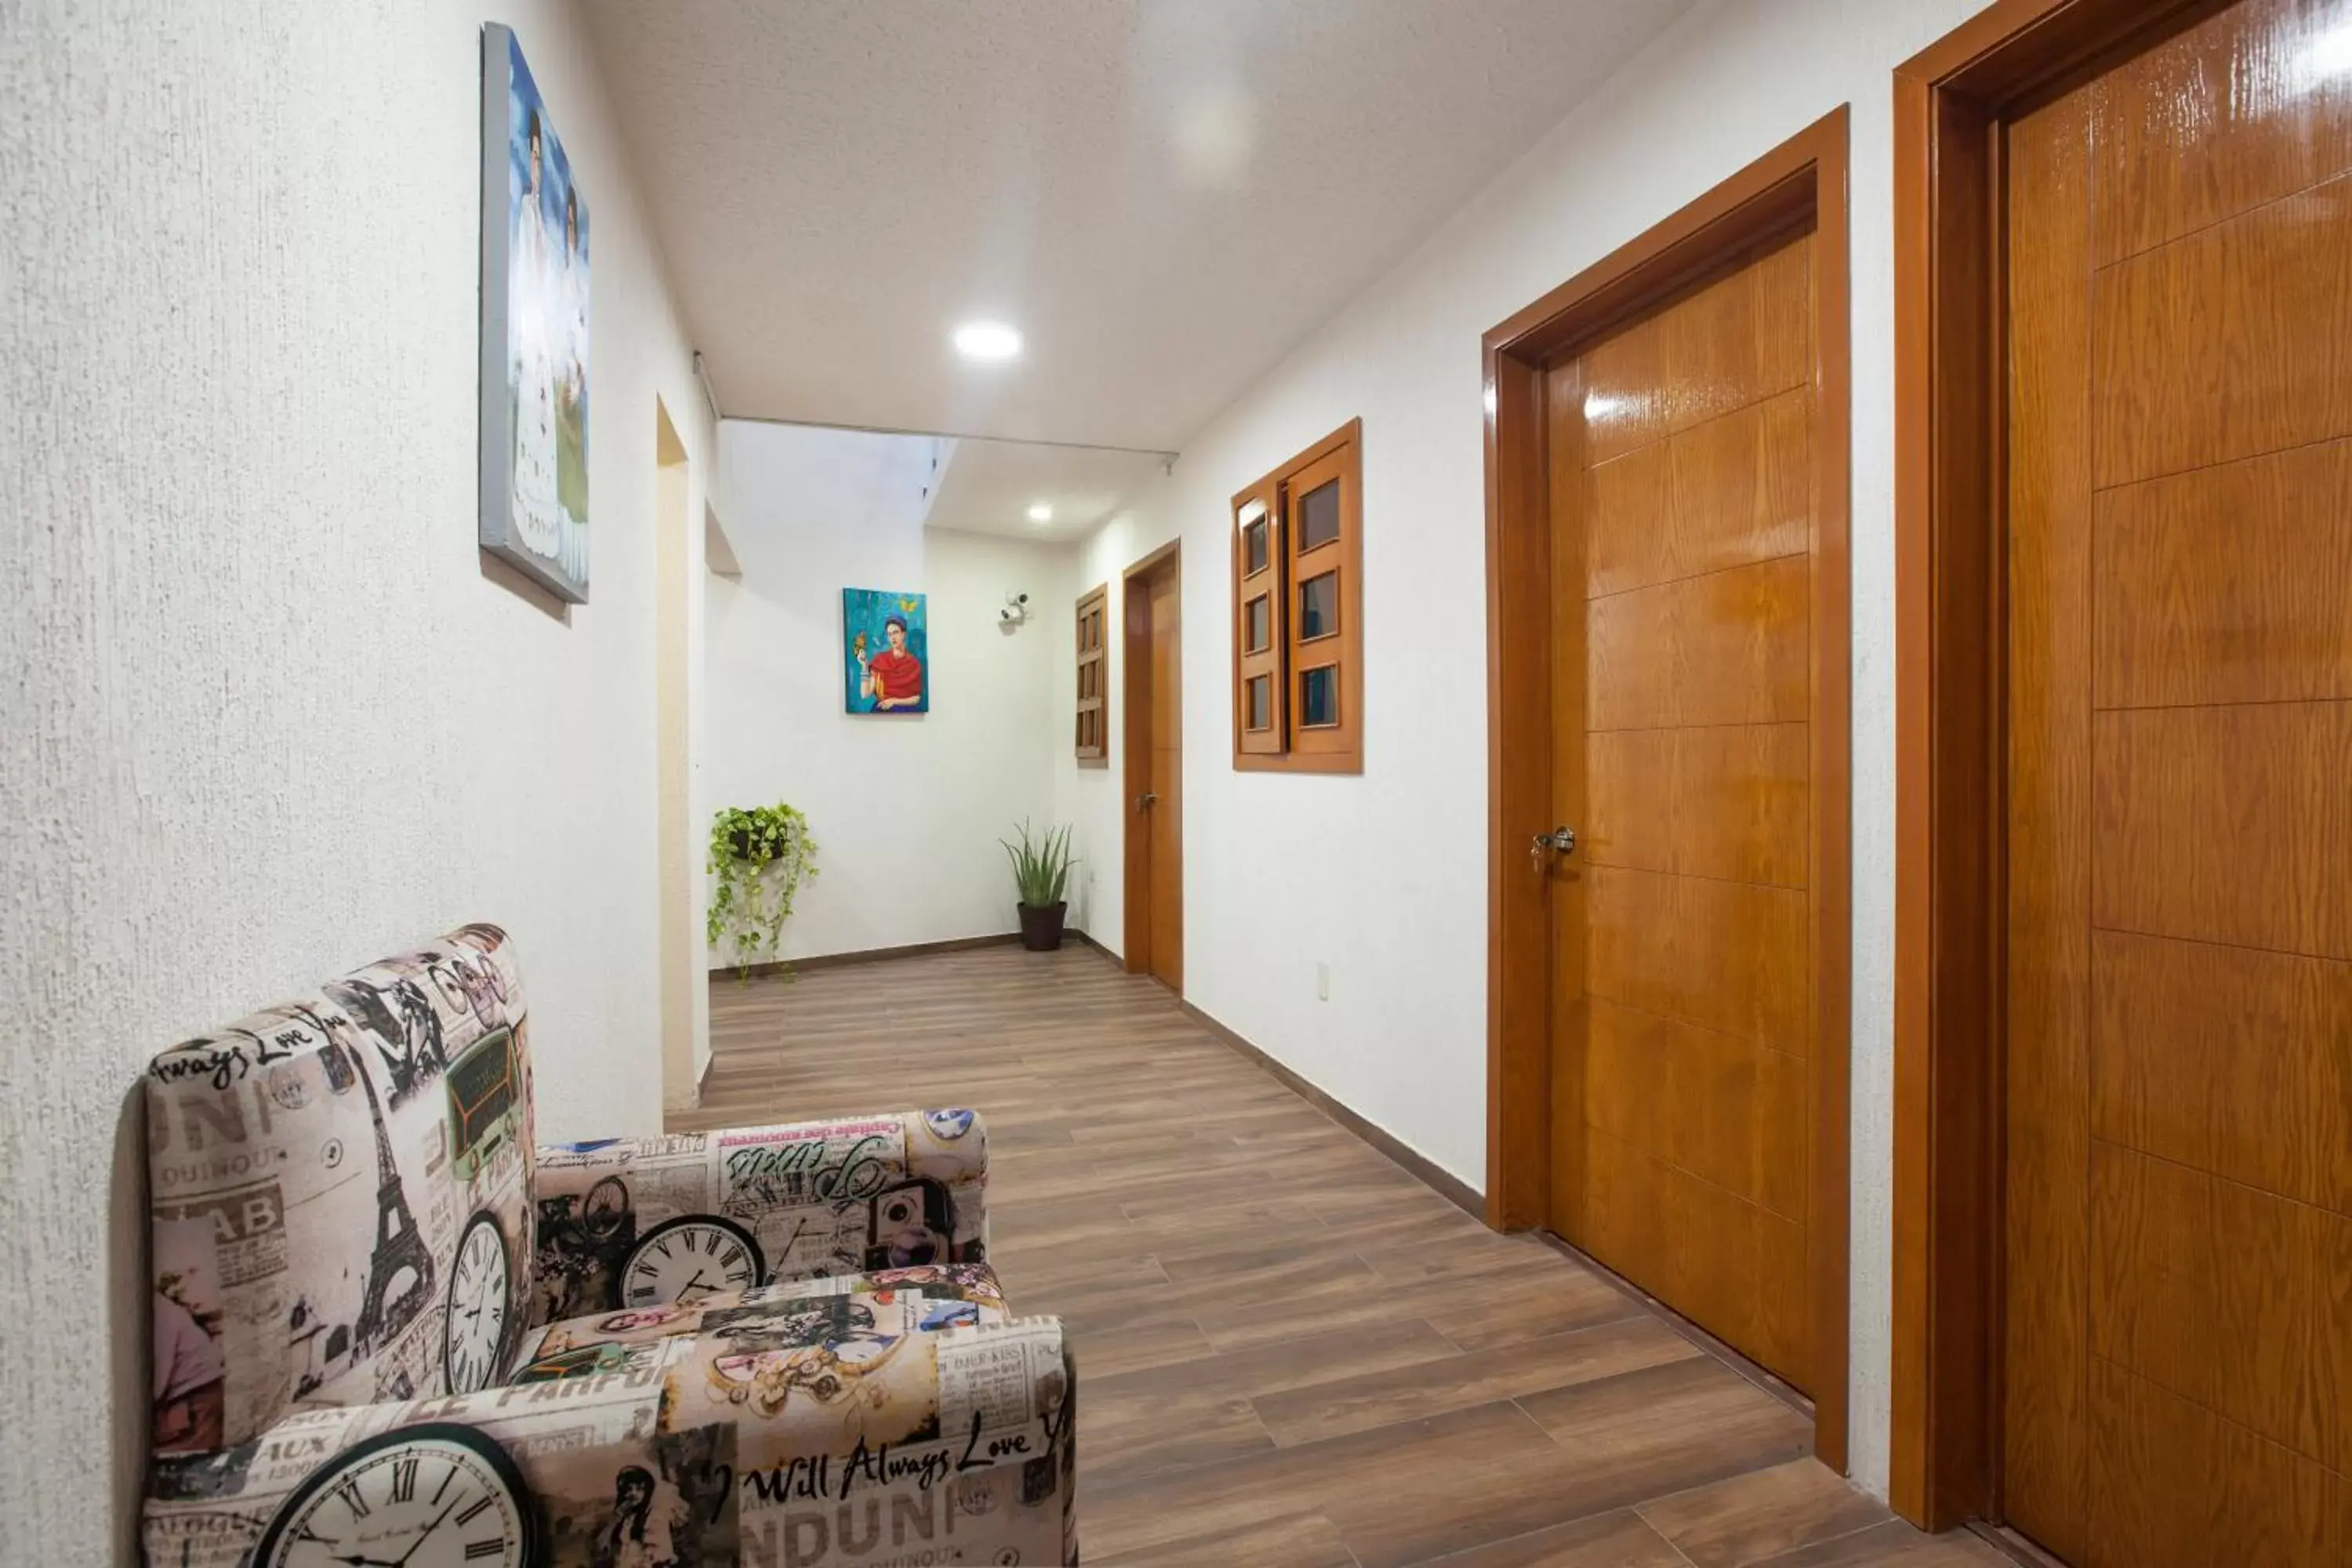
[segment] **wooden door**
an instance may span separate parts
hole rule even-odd
[[[2090,1565],[2352,1563],[2352,2],[2247,0],[2091,79],[2008,126],[2007,931],[2002,1494],[2009,1521],[2067,1561]]]
[[[1559,1233],[1801,1390],[1811,1384],[1807,1232],[1812,1093],[1811,641],[1813,341],[1811,232],[1770,242],[1717,277],[1547,372],[1553,577],[1555,819],[1579,836],[1571,853],[1547,850],[1553,950],[1551,1217]]]
[[[1127,622],[1126,774],[1129,822],[1127,848],[1127,969],[1151,974],[1181,994],[1182,972],[1182,795],[1179,562],[1172,550],[1131,571],[1124,586]]]

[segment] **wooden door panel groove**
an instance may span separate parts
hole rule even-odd
[[[1657,312],[1584,350],[1585,421],[1590,436],[1582,465],[1589,468],[1806,384],[1810,374],[1809,240],[1801,238],[1775,246],[1758,262],[1704,285]]]
[[[2102,486],[2165,475],[2352,433],[2352,359],[2342,347],[2352,336],[2352,176],[2339,176],[2321,187],[2232,218],[2174,246],[2149,252],[2099,276],[2093,289],[2095,482]]]
[[[2352,1216],[2352,1056],[2342,1044],[2352,1037],[2352,964],[2243,948],[2102,931],[2092,937],[2092,1131],[2119,1144],[2202,1168],[2250,1186]]]
[[[2264,1564],[2264,1568],[2338,1568],[2352,1552],[2352,1488],[2326,1470],[2108,1362],[2095,1359],[2092,1398],[2095,1431],[2090,1527],[2102,1550],[2090,1564],[2155,1568],[2215,1563]]]
[[[1801,889],[1807,883],[1809,847],[1805,828],[1810,803],[1811,734],[1806,723],[1593,732],[1588,738],[1587,813],[1578,853],[1591,864]]]
[[[1596,1131],[1588,1130],[1583,1141],[1585,1202],[1576,1218],[1577,1230],[1561,1234],[1750,1357],[1803,1390],[1810,1384],[1803,1363],[1803,1227]]]
[[[2103,928],[2202,940],[2336,959],[2352,957],[2352,701],[2236,705],[2097,713],[2094,718],[2094,923]]]
[[[1810,561],[1790,556],[1589,602],[1587,616],[1587,724],[1592,730],[1743,722],[1764,723],[1802,721],[1809,717]]]
[[[2100,497],[2161,483],[2171,479],[2223,470],[2269,458],[2286,457],[2315,447],[2325,447],[2347,438],[2344,433],[2314,436],[2305,439],[2286,442],[2242,456],[2221,458],[2166,469],[2151,475],[2116,480],[2094,487],[2094,493]]]
[[[2341,1476],[2352,1453],[2352,1301],[2333,1288],[2352,1268],[2352,1220],[2256,1192],[2196,1170],[2095,1141],[2093,1170],[2095,1260],[2090,1335],[2091,1353]]]
[[[1806,1086],[1805,1060],[1767,1045],[1596,996],[1592,1003],[1583,1122],[1792,1222],[1801,1223],[1805,1166],[1802,1108]]]
[[[2098,262],[2094,275],[2104,275],[2165,250],[2193,242],[2242,219],[2320,191],[2343,176],[2346,171],[2339,169],[2277,195],[2201,223],[2157,243]]]
[[[1586,470],[1587,595],[1596,598],[1808,552],[1811,507],[1810,395],[1801,388],[1729,412]]]
[[[2352,440],[2336,438],[2105,492],[2097,499],[2095,542],[2098,591],[2096,702],[2101,708],[2156,708],[2352,698]]]
[[[2352,165],[2352,85],[2340,77],[2313,79],[2312,66],[2332,24],[2326,7],[2300,0],[2251,0],[2236,29],[2200,28],[2118,65],[2101,82],[2096,95],[2096,257],[2104,264],[2181,238],[2247,211],[2309,188]],[[2262,41],[2247,49],[2248,34]]]
[[[1596,605],[1650,591],[1673,588],[1750,567],[1808,559],[1808,551],[1800,549],[1757,555],[1751,558],[1589,594],[1586,602]]]
[[[1588,873],[1586,988],[1590,994],[1805,1055],[1810,1011],[1804,894],[1796,891],[1596,867]]]

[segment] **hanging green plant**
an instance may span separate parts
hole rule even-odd
[[[740,980],[749,980],[751,966],[764,953],[772,958],[799,889],[819,873],[814,860],[818,847],[802,812],[782,802],[773,806],[722,809],[714,815],[707,865],[715,880],[707,921],[709,945],[732,949]]]

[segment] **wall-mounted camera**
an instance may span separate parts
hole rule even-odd
[[[1015,592],[1007,594],[1003,608],[999,612],[1002,627],[1010,630],[1026,623],[1029,614],[1028,607],[1029,596],[1026,593]]]

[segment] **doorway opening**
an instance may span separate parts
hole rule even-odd
[[[2347,0],[2013,0],[1982,13],[1896,71],[1897,872],[1893,1503],[1927,1529],[1985,1520],[2073,1563],[2352,1561],[2342,1346],[2352,1339],[2352,826],[2340,761],[2352,746],[2352,83],[2332,64],[2352,30]]]
[[[1125,903],[1124,964],[1129,973],[1149,973],[1181,996],[1183,952],[1182,772],[1180,542],[1171,542],[1132,563],[1121,576]]]
[[[692,700],[698,618],[689,599],[698,593],[688,454],[664,404],[656,397],[655,618],[660,1005],[664,1106],[672,1110],[691,1109],[700,1101],[700,1065],[708,1058],[709,990],[701,921],[705,871],[695,852],[701,826],[695,804],[698,735]]]
[[[1842,108],[1486,334],[1490,896],[1487,1219],[1500,1229],[1543,1227],[1589,1254],[1811,1398],[1819,1458],[1846,1468],[1849,738],[1847,114]]]

